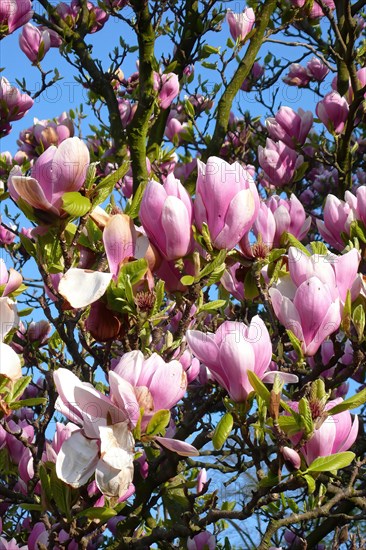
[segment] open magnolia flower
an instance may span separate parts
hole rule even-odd
[[[56,459],[56,472],[59,478],[73,487],[79,487],[85,484],[95,471],[95,479],[98,487],[103,494],[120,498],[127,491],[133,477],[134,441],[131,430],[136,424],[131,424],[131,419],[125,411],[115,406],[109,398],[98,391],[89,384],[81,382],[75,375],[66,369],[60,369],[54,373],[54,379],[59,396],[55,408],[82,429],[74,429],[62,444]]]

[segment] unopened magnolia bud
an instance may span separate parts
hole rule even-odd
[[[291,466],[295,469],[299,469],[301,464],[301,459],[298,453],[293,449],[289,447],[285,446],[281,450],[283,456],[286,463],[286,465]]]

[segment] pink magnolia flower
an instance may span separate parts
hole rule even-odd
[[[29,96],[20,92],[19,89],[11,85],[5,77],[0,77],[0,134],[7,135],[11,129],[9,122],[20,120],[28,111],[33,105],[33,99]]]
[[[207,366],[217,382],[226,389],[232,399],[237,402],[243,402],[253,389],[247,375],[248,370],[254,371],[258,377],[262,379],[268,369],[272,355],[272,346],[268,331],[262,319],[257,315],[252,320],[249,326],[238,322],[227,321],[222,324],[215,334],[192,330],[187,331],[187,342],[193,354],[203,363]]]
[[[325,406],[317,401],[310,401],[310,407],[315,425],[314,433],[301,449],[307,464],[309,465],[317,458],[323,456],[327,456],[348,450],[353,444],[357,437],[359,425],[358,417],[356,414],[353,421],[350,412],[346,411],[336,414],[327,416],[325,413],[343,401],[342,397],[326,402]],[[302,434],[291,437],[295,445],[301,440]],[[298,403],[292,402],[288,402],[293,410],[298,411]]]
[[[103,231],[103,241],[110,269],[114,279],[117,279],[121,264],[131,258],[135,257],[136,250],[137,234],[133,221],[129,216],[121,213],[111,216],[107,222]]]
[[[276,288],[272,287],[269,291],[275,313],[281,323],[288,329],[292,331],[301,343],[304,354],[310,356],[315,354],[324,340],[339,328],[341,320],[339,296],[335,296],[336,292],[335,288],[325,283],[316,276],[310,276],[297,287],[292,282],[289,277],[285,277],[278,283]]]
[[[215,550],[216,546],[216,537],[208,531],[202,531],[202,532],[192,537],[188,537],[187,542],[187,550]]]
[[[125,129],[128,126],[132,119],[135,113],[137,108],[137,104],[131,104],[130,100],[125,99],[121,98],[119,99],[118,100],[118,106],[121,118],[122,125]]]
[[[253,231],[257,238],[261,236],[262,241],[269,249],[273,248],[280,247],[282,234],[287,232],[293,235],[300,241],[306,236],[310,228],[311,222],[311,216],[307,217],[304,208],[300,202],[293,193],[288,200],[281,198],[277,195],[273,195],[265,202],[261,202],[259,212],[253,227]],[[243,251],[247,256],[251,257],[250,246],[247,234],[240,243]]]
[[[341,236],[341,232],[349,233],[350,225],[353,220],[357,217],[355,210],[352,206],[349,201],[345,202],[331,194],[327,196],[323,213],[323,220],[317,220],[317,225],[319,232],[326,242],[327,242],[337,250],[341,251],[345,248],[345,244]]]
[[[304,161],[303,156],[298,154],[291,148],[281,141],[275,142],[271,139],[267,137],[265,149],[261,146],[258,147],[258,157],[259,163],[270,183],[280,187],[289,184],[292,180],[296,171]]]
[[[135,394],[140,407],[144,407],[143,426],[145,427],[154,413],[162,409],[170,410],[185,394],[187,387],[187,376],[181,363],[176,360],[171,361],[167,363],[159,356],[155,353],[151,355],[148,359],[145,359],[141,351],[133,351],[124,354],[110,373],[109,377],[111,388],[112,399],[118,407],[119,406],[122,393],[119,390],[122,384],[128,383],[131,387]]]
[[[0,3],[0,38],[12,33],[12,32],[26,23],[30,20],[33,14],[31,0],[8,0]]]
[[[357,249],[352,249],[341,257],[330,253],[326,255],[313,254],[312,256],[308,256],[300,250],[290,246],[288,253],[288,259],[290,275],[293,282],[298,287],[312,276],[316,276],[320,280],[329,287],[333,298],[339,297],[342,304],[344,304],[348,290],[351,290],[351,295],[354,300],[358,296],[360,289],[359,281],[357,276],[361,255]]]
[[[20,151],[23,151],[31,159],[37,158],[39,156],[52,145],[57,146],[66,139],[74,136],[74,127],[72,119],[69,118],[66,112],[64,112],[59,117],[54,120],[42,120],[34,119],[34,126],[20,132],[19,139],[17,142],[20,147]],[[16,164],[21,164],[18,160]]]
[[[37,159],[33,166],[30,178],[19,174],[19,169],[14,168],[9,177],[9,193],[16,202],[20,197],[27,202],[34,208],[52,213],[58,216],[62,215],[62,197],[67,192],[78,191],[85,181],[86,172],[90,161],[89,151],[84,142],[77,137],[73,137],[63,141],[58,148],[51,146]]]
[[[311,77],[307,69],[299,64],[298,63],[294,63],[290,65],[288,74],[282,80],[287,84],[293,86],[301,87],[305,87],[310,83]]]
[[[284,459],[287,463],[290,463],[293,468],[298,469],[300,468],[301,463],[301,459],[298,453],[293,449],[287,446],[284,446],[281,451]]]
[[[144,193],[140,208],[140,220],[149,238],[163,256],[168,261],[184,257],[192,250],[192,232],[191,228],[193,220],[193,210],[191,198],[179,180],[175,179],[174,174],[169,174],[163,186],[154,180],[150,180]]]
[[[227,268],[221,278],[220,281],[224,288],[234,296],[237,300],[242,301],[245,299],[243,277],[238,278],[238,269],[240,271],[241,266],[239,262],[238,262],[233,265],[228,267]]]
[[[22,32],[19,37],[19,42],[20,48],[32,63],[35,64],[41,61],[51,46],[51,39],[48,30],[41,30],[30,23],[28,23],[22,28]]]
[[[5,264],[4,260],[0,257],[0,292],[3,298],[11,294],[19,288],[23,281],[22,275],[12,268],[8,271]],[[2,287],[3,289],[1,293]]]
[[[265,71],[264,67],[257,62],[254,62],[253,66],[249,75],[243,82],[241,86],[241,90],[246,91],[250,91],[253,85],[255,85],[258,81],[263,75]]]
[[[316,1],[318,0],[314,0],[314,2],[312,3],[309,15],[312,18],[316,18],[323,17],[324,13],[321,5]],[[296,6],[300,8],[304,6],[306,0],[291,0],[291,3]],[[329,8],[332,10],[335,9],[335,5],[333,0],[323,0],[324,4]]]
[[[204,221],[208,225],[213,246],[218,249],[231,249],[239,242],[242,237],[252,226],[259,208],[259,196],[253,179],[248,172],[237,162],[231,165],[217,157],[210,157],[206,165],[198,159],[198,174],[194,207],[196,224],[201,232]]]
[[[333,91],[326,95],[316,106],[316,113],[318,117],[328,130],[337,134],[342,133],[349,113],[349,107],[346,99],[337,92]]]
[[[161,109],[166,109],[170,106],[173,101],[179,94],[179,81],[178,76],[174,73],[167,73],[161,74],[154,72],[154,87],[157,92],[158,90],[158,97]]]
[[[247,8],[241,13],[234,13],[230,10],[227,11],[226,17],[229,27],[231,35],[235,41],[238,40],[242,42],[251,31],[254,25],[255,21],[255,14],[253,8]]]
[[[317,57],[313,57],[307,64],[306,67],[308,72],[312,78],[313,79],[319,82],[322,82],[329,72],[329,68]]]
[[[302,146],[305,142],[307,136],[313,124],[313,116],[311,112],[299,108],[297,113],[289,107],[284,106],[279,109],[274,118],[271,117],[266,119],[266,126],[270,137],[274,140],[280,140],[293,149],[298,145]]]

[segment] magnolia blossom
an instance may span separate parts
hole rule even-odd
[[[22,377],[21,364],[20,359],[16,352],[8,345],[0,341],[0,374],[8,378],[13,381],[17,380]]]
[[[143,421],[142,425],[146,427],[148,421],[156,411],[163,409],[169,410],[178,403],[185,393],[187,388],[187,376],[181,363],[176,360],[171,361],[167,363],[159,356],[155,353],[145,360],[141,351],[133,351],[124,354],[109,374],[111,389],[112,400],[119,406],[121,393],[118,389],[127,382],[131,385],[136,396],[139,406],[144,409]]]
[[[178,76],[174,73],[161,74],[154,72],[154,89],[158,92],[158,96],[159,102],[161,109],[166,109],[170,106],[173,101],[179,94],[179,81]]]
[[[272,358],[272,343],[267,329],[261,318],[257,315],[251,321],[249,326],[239,322],[225,321],[219,328],[215,334],[192,330],[187,331],[186,335],[188,344],[193,354],[203,363],[207,366],[217,382],[228,391],[231,398],[238,403],[244,401],[253,389],[248,378],[248,370],[254,371],[258,377],[265,380],[267,375],[272,382],[276,373],[267,372]],[[286,375],[281,374],[282,379],[287,382]],[[295,381],[291,377],[288,381]]]
[[[29,23],[27,23],[23,28],[19,40],[20,49],[21,49],[32,63],[37,63],[41,61],[51,46],[51,41],[49,32],[38,28]]]
[[[295,257],[289,261],[290,275],[280,279],[277,285],[269,290],[275,314],[283,325],[294,333],[301,343],[303,354],[310,356],[315,354],[324,340],[339,328],[341,320],[341,303],[335,283],[335,277],[334,272],[330,266],[322,278],[317,270],[308,270],[301,262],[302,257],[298,256],[300,267],[298,271]],[[295,249],[288,254],[297,254],[299,250]]]
[[[6,267],[4,260],[0,257],[0,292],[3,298],[15,292],[19,288],[23,281],[22,275],[14,269],[10,267],[9,273]]]
[[[5,0],[0,3],[0,37],[10,34],[30,20],[33,14],[31,0]]]
[[[16,201],[21,198],[30,204],[33,208],[49,212],[58,216],[62,215],[62,198],[65,193],[79,190],[85,181],[86,173],[90,160],[89,152],[85,144],[77,136],[63,141],[58,148],[50,146],[35,162],[31,171],[31,177],[22,176],[19,168],[14,168],[10,174],[8,185],[11,197]]]
[[[337,134],[342,133],[348,117],[349,107],[346,99],[337,92],[333,91],[326,95],[316,106],[316,113],[318,117],[328,130]]]
[[[32,107],[34,102],[32,98],[26,94],[19,91],[19,89],[11,85],[5,77],[0,77],[0,134],[6,135],[10,132],[11,128],[10,122],[20,120],[28,111]]]
[[[293,149],[297,145],[303,145],[312,126],[313,120],[313,116],[311,112],[299,108],[298,113],[289,107],[285,106],[279,109],[274,118],[271,117],[266,119],[266,124],[270,137],[275,140],[280,140]]]
[[[326,242],[327,242],[337,250],[341,251],[345,248],[345,244],[341,236],[341,232],[349,233],[350,226],[352,222],[356,217],[355,211],[349,203],[339,199],[331,194],[327,196],[323,213],[323,220],[317,220],[317,225],[319,232]]]
[[[148,236],[151,241],[168,261],[177,259],[185,256],[192,250],[192,232],[191,228],[193,219],[193,208],[191,199],[188,193],[180,182],[170,173],[163,186],[154,180],[150,180],[145,190],[140,209],[140,218],[143,226]]]
[[[326,402],[325,406],[316,400],[310,400],[310,407],[315,425],[315,429],[310,439],[301,447],[301,451],[308,465],[312,463],[316,458],[323,456],[327,456],[348,450],[353,444],[357,437],[359,425],[358,417],[356,414],[353,421],[350,412],[346,411],[328,416],[327,412],[338,404],[343,402],[342,397]],[[296,444],[301,440],[302,434],[291,437],[292,441]],[[298,403],[288,402],[293,410],[298,411]]]
[[[194,208],[196,224],[201,232],[204,221],[208,226],[213,246],[218,249],[231,249],[239,242],[242,237],[253,225],[259,206],[259,196],[254,181],[249,172],[236,162],[231,165],[217,157],[210,157],[206,165],[198,159],[198,175]]]
[[[97,485],[99,489],[104,495],[121,497],[128,489],[133,477],[134,440],[130,429],[137,423],[131,423],[134,415],[129,415],[127,411],[129,403],[124,403],[124,408],[117,408],[110,399],[95,389],[89,384],[81,382],[74,374],[66,369],[60,368],[54,374],[54,379],[59,396],[55,407],[78,427],[70,429],[70,436],[64,440],[57,455],[56,464],[56,472],[59,478],[73,487],[79,487],[85,484],[94,472]]]
[[[298,155],[294,150],[281,141],[275,143],[271,138],[267,138],[265,147],[259,146],[258,149],[258,158],[260,166],[264,170],[265,175],[274,186],[283,186],[289,184],[292,180],[295,174],[296,170],[300,167],[304,160],[302,155]]]
[[[234,13],[230,10],[227,11],[226,19],[229,25],[230,33],[234,40],[243,41],[246,37],[251,31],[254,25],[255,21],[255,14],[253,8],[247,8],[241,13]]]

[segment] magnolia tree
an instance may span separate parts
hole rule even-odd
[[[163,1],[121,0],[55,2],[23,0],[1,0],[0,31],[5,53],[9,34],[19,34],[19,56],[27,55],[31,71],[39,71],[40,88],[32,95],[24,78],[10,83],[4,71],[0,81],[1,136],[18,135],[12,151],[1,153],[2,202],[0,280],[1,353],[0,368],[0,549],[112,549],[185,548],[192,550],[223,548],[359,549],[365,547],[366,490],[365,391],[366,223],[365,139],[366,55],[364,0],[267,0],[232,6],[212,0]],[[21,120],[62,76],[42,69],[52,49],[63,57],[86,96],[84,110],[59,113],[24,130]],[[110,42],[109,63],[100,60],[92,34],[118,23],[118,43]],[[297,112],[277,93],[280,88],[297,87],[305,98]],[[136,60],[136,73],[124,74],[127,60]]]

